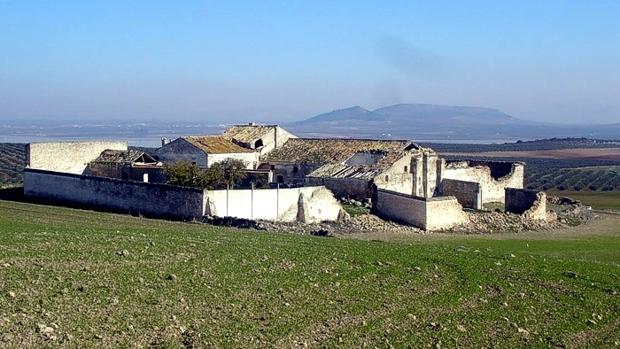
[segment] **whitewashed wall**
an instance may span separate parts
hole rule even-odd
[[[308,223],[315,222],[335,220],[339,217],[341,206],[330,191],[324,187],[304,187],[302,188],[264,189],[246,190],[221,190],[205,191],[205,214],[223,217],[227,216],[239,218],[281,221],[294,221],[298,219],[300,208],[305,209],[305,216],[304,221]]]

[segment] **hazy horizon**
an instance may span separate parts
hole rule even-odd
[[[620,57],[620,2],[606,1],[491,2],[474,0],[467,3],[402,1],[372,2],[311,2],[209,3],[202,1],[88,1],[0,0],[0,110],[0,121],[32,120],[59,121],[184,121],[197,122],[296,121],[329,111],[358,105],[370,110],[397,103],[415,103],[487,107],[498,109],[518,119],[555,123],[620,123],[620,69],[616,68]]]

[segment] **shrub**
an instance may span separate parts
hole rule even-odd
[[[165,171],[168,178],[168,184],[189,187],[202,187],[203,183],[202,173],[200,169],[197,165],[185,160],[182,160],[173,164],[169,164],[165,166]]]
[[[215,163],[206,170],[203,171],[196,165],[184,160],[166,166],[166,172],[169,184],[190,187],[213,189],[218,189],[233,188],[242,183],[246,176],[244,162],[234,159],[227,159],[223,161]]]

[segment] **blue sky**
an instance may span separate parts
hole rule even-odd
[[[0,120],[29,118],[214,120],[229,121],[299,119],[329,110],[356,105],[372,108],[398,103],[430,103],[495,107],[522,119],[562,122],[620,122],[620,1],[251,1],[57,0],[0,0]]]

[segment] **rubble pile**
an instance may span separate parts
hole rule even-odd
[[[566,197],[548,196],[547,201],[547,207],[553,211],[557,215],[560,222],[569,225],[579,225],[593,218],[594,216],[591,206],[584,205],[581,201]]]

